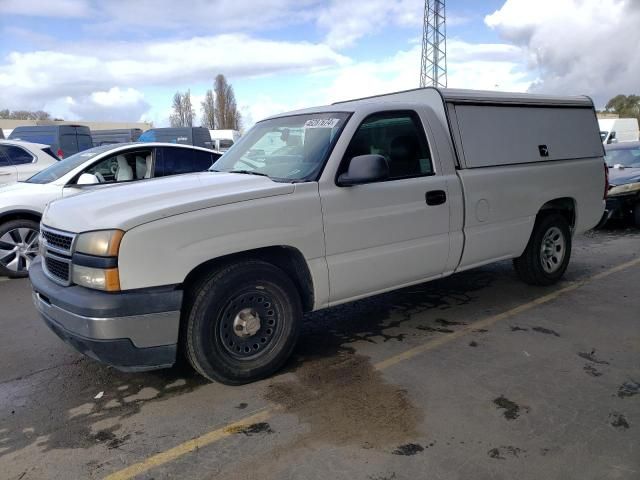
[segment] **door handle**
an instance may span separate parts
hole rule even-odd
[[[425,196],[427,205],[434,206],[444,204],[446,201],[446,192],[443,190],[434,190],[426,192]]]

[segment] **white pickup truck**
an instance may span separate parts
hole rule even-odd
[[[597,120],[589,97],[553,97],[427,88],[356,100],[274,116],[258,123],[206,172],[161,178],[52,202],[42,216],[41,258],[30,269],[36,307],[56,334],[86,354],[123,370],[144,370],[171,366],[182,351],[196,370],[209,379],[237,385],[264,377],[280,368],[294,349],[303,312],[313,311],[441,277],[511,257],[520,278],[533,285],[550,285],[562,278],[569,261],[573,235],[594,227],[603,215],[607,178]]]

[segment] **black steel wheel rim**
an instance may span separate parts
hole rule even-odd
[[[265,354],[274,343],[280,332],[282,325],[282,307],[271,295],[263,290],[253,289],[239,294],[231,298],[225,306],[217,323],[216,335],[218,341],[229,355],[238,360],[248,360]],[[241,319],[244,312],[252,322],[248,325],[258,329],[254,332],[237,328],[242,324]],[[259,326],[255,327],[255,318],[258,319]]]

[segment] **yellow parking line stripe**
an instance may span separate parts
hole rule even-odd
[[[477,321],[453,333],[434,339],[375,364],[374,369],[383,370],[406,360],[455,340],[480,328],[485,328],[506,319],[551,301],[567,293],[575,290],[587,284],[640,264],[640,257],[583,279],[569,284],[565,287],[499,314]],[[266,407],[251,415],[173,447],[107,476],[104,480],[129,480],[149,470],[170,462],[180,457],[230,436],[251,424],[265,421],[271,418],[278,410],[274,407]]]
[[[549,302],[557,298],[586,284],[611,275],[615,273],[633,266],[640,264],[640,257],[581,280],[572,283],[558,290],[506,311],[472,323],[472,324],[445,336],[440,337],[415,347],[375,364],[374,368],[381,370],[388,368],[396,364],[438,347],[470,333],[474,330],[489,327],[497,322],[516,315],[535,307]]]
[[[272,416],[272,411],[268,409],[264,409],[239,421],[228,424],[216,430],[207,433],[178,445],[168,450],[154,455],[139,463],[134,464],[124,469],[107,476],[104,480],[123,480],[130,479],[147,471],[152,468],[168,463],[184,455],[229,436],[254,423],[263,422]]]

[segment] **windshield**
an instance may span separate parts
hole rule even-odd
[[[605,158],[606,163],[610,168],[616,165],[620,165],[627,168],[640,168],[640,146],[627,148],[607,150]]]
[[[279,181],[297,181],[312,180],[316,178],[350,114],[342,112],[323,112],[319,113],[276,118],[260,122],[232,146],[212,167],[211,171],[219,171],[263,175]]]
[[[114,145],[102,145],[72,155],[62,160],[43,170],[26,180],[27,183],[45,184],[55,181],[86,162],[93,157],[104,152],[114,149]]]

